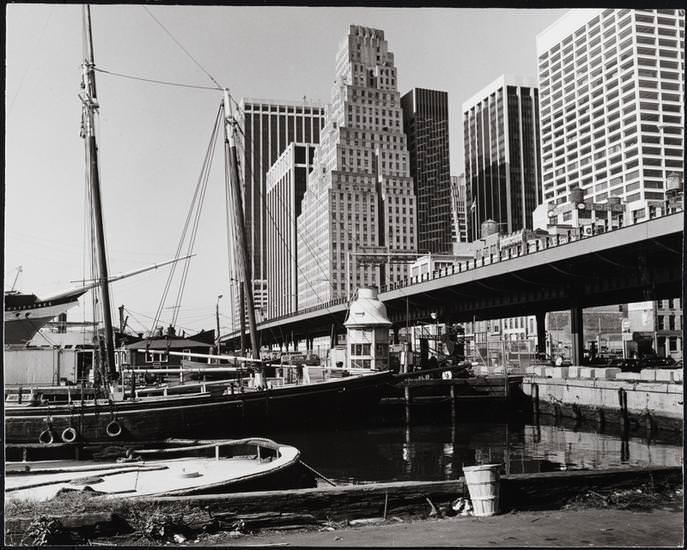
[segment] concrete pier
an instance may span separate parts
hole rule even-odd
[[[682,370],[654,369],[630,377],[616,369],[571,366],[567,367],[530,367],[529,374],[523,378],[523,392],[531,398],[533,409],[538,412],[582,419],[621,424],[628,423],[645,425],[649,430],[662,429],[681,431],[683,422],[683,399]]]

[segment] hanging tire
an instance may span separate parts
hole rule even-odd
[[[118,437],[122,434],[123,430],[121,425],[116,421],[111,421],[106,427],[106,433],[110,438],[114,438]]]
[[[40,434],[38,439],[39,443],[48,445],[53,443],[54,441],[54,436],[51,429],[47,429],[40,433]]]
[[[64,429],[61,435],[61,438],[64,443],[74,443],[77,438],[77,433],[76,429],[72,427],[67,427],[69,428]]]

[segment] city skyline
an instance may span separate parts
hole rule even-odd
[[[536,73],[535,36],[566,10],[452,10],[344,9],[175,7],[163,6],[149,9],[201,64],[224,84],[241,81],[230,89],[235,97],[273,97],[289,100],[326,98],[331,81],[331,63],[339,37],[352,21],[383,28],[393,42],[400,66],[399,89],[401,93],[419,85],[449,91],[452,165],[460,166],[459,124],[461,99],[495,76],[495,65],[525,65],[519,72]],[[17,288],[44,295],[70,286],[83,273],[83,145],[78,136],[81,22],[79,6],[10,6],[7,12],[6,224],[5,277],[9,288],[17,265],[25,266]],[[168,87],[97,73],[101,111],[99,124],[105,219],[113,274],[171,258],[210,131],[212,117],[220,98],[217,92]],[[206,75],[171,41],[141,6],[96,6],[93,11],[96,64],[103,69],[135,76],[206,86],[211,84]],[[197,329],[211,327],[215,296],[226,291],[226,231],[221,184],[211,186],[191,276],[203,281],[189,287],[179,326]],[[113,286],[115,305],[123,303],[139,314],[136,329],[143,329],[156,307],[166,274],[163,270]],[[477,42],[479,25],[502,31],[504,38],[478,50],[467,47]],[[298,22],[298,33],[256,31],[268,23]],[[280,86],[266,86],[256,75],[259,63]],[[450,28],[453,32],[445,50],[439,52],[432,44]],[[507,37],[523,45],[502,58]],[[290,73],[305,58],[309,69],[292,77],[280,73]],[[463,93],[442,80],[448,77],[462,80]],[[81,319],[87,300],[70,313],[70,318]],[[238,51],[252,62],[243,65],[230,51]],[[224,325],[230,311],[226,300],[221,304]],[[219,163],[214,162],[212,178],[221,178]],[[35,221],[27,227],[25,213],[31,211]],[[425,63],[427,51],[433,51],[432,63]],[[456,58],[452,50],[471,52]],[[311,48],[313,39],[322,47]],[[34,162],[38,150],[42,161]],[[225,27],[236,32],[218,32]]]

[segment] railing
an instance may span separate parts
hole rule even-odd
[[[651,216],[634,223],[629,223],[606,230],[598,230],[596,226],[592,226],[591,234],[580,233],[576,235],[576,231],[568,230],[566,234],[557,234],[522,242],[506,249],[500,250],[496,253],[458,263],[446,268],[406,279],[401,283],[395,283],[381,286],[380,293],[406,288],[431,280],[439,279],[456,274],[471,271],[486,266],[555,248],[603,234],[612,233],[627,227],[642,224],[655,219],[672,215],[684,211],[681,207],[660,216]],[[341,297],[288,314],[266,319],[263,323],[269,323],[325,309],[348,302],[347,297]]]

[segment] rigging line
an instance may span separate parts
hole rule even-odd
[[[33,69],[33,63],[37,58],[36,53],[40,48],[43,41],[46,30],[54,11],[55,6],[52,6],[41,31],[39,39],[35,44],[35,49],[30,58],[31,62],[27,63],[26,68],[21,78],[17,89],[7,109],[7,116],[11,113],[14,104],[23,86],[25,80],[30,71]]]
[[[299,229],[297,219],[296,222],[296,235],[301,237],[310,254],[321,273],[331,289],[334,288],[328,273],[324,269],[317,255],[313,251],[312,243],[310,237],[306,238],[303,231]],[[256,186],[264,207],[265,212],[269,211],[267,204],[266,198],[262,191],[261,181],[260,185]],[[255,174],[247,162],[243,170],[249,171],[249,177],[253,179]],[[276,194],[277,199],[281,204],[285,211],[289,210],[287,205],[283,201],[279,194]],[[259,168],[262,173],[264,168],[262,155],[259,162]],[[254,151],[255,149],[255,140],[251,136],[250,143]],[[325,206],[320,197],[315,196],[320,205]],[[291,257],[295,255],[290,251],[290,247],[285,243],[288,252]],[[321,299],[317,293],[318,299]],[[244,143],[245,141],[245,133],[244,135]],[[245,142],[244,144],[244,152],[245,150]],[[293,220],[293,216],[289,217]],[[245,181],[244,186],[245,189]]]
[[[193,252],[197,235],[203,206],[207,190],[207,185],[210,175],[214,153],[216,148],[219,124],[216,124],[211,141],[211,147],[208,153],[203,167],[204,171],[202,188],[192,228],[187,251],[189,255]],[[190,257],[185,263],[175,305],[180,306],[188,277],[190,266]],[[173,326],[176,322],[179,314],[178,306],[173,313]]]
[[[201,176],[196,185],[193,196],[184,224],[175,255],[175,259],[180,257],[184,244],[189,226],[198,196],[201,183]],[[176,271],[176,262],[171,268],[167,280],[163,289],[163,293],[154,318],[154,325],[159,321]],[[215,138],[216,129],[222,112],[218,109],[213,130],[211,137],[211,143]],[[151,330],[154,330],[155,326],[153,326]],[[209,143],[208,150],[211,147]],[[204,158],[203,164],[206,162]],[[207,158],[207,150],[206,155]]]
[[[191,332],[195,331],[195,329],[192,329],[188,327],[181,326],[178,328]],[[137,314],[143,317],[150,319],[152,319],[152,317],[141,312],[137,312]],[[125,309],[126,312],[133,316],[132,312],[126,308]],[[151,333],[151,335],[153,334],[155,333]]]
[[[94,67],[95,71],[113,76],[134,80],[151,83],[176,87],[213,91],[222,91],[222,88],[189,84],[179,83],[148,78],[125,74]]]
[[[219,118],[217,118],[211,141],[211,145],[208,149],[204,163],[202,176],[203,180],[201,191],[188,245],[187,254],[191,255],[195,246],[202,209],[207,191],[207,187],[219,133]],[[187,260],[185,263],[175,305],[178,306],[173,313],[173,324],[176,323],[179,313],[179,309],[187,280],[191,262]]]
[[[143,8],[150,16],[186,54],[190,58],[209,78],[218,88],[223,89],[226,87],[221,86],[213,76],[194,58],[174,36],[152,13],[145,5],[142,5]]]
[[[270,209],[266,207],[265,210],[271,221],[288,254],[294,259],[294,254],[290,249],[290,245],[287,243],[285,238],[274,218]],[[318,292],[314,288],[310,280],[302,271],[302,267],[296,261],[296,267],[303,277],[313,293],[320,300],[322,299]],[[265,202],[265,198],[261,190],[258,185],[259,195],[263,198],[263,202]],[[287,207],[279,197],[280,202],[282,202],[282,206]],[[250,171],[250,169],[246,163],[246,169]],[[333,317],[332,313],[328,311],[329,314]],[[262,158],[260,164],[262,168]],[[328,278],[327,281],[332,286]],[[305,243],[305,238],[303,238],[303,239]]]

